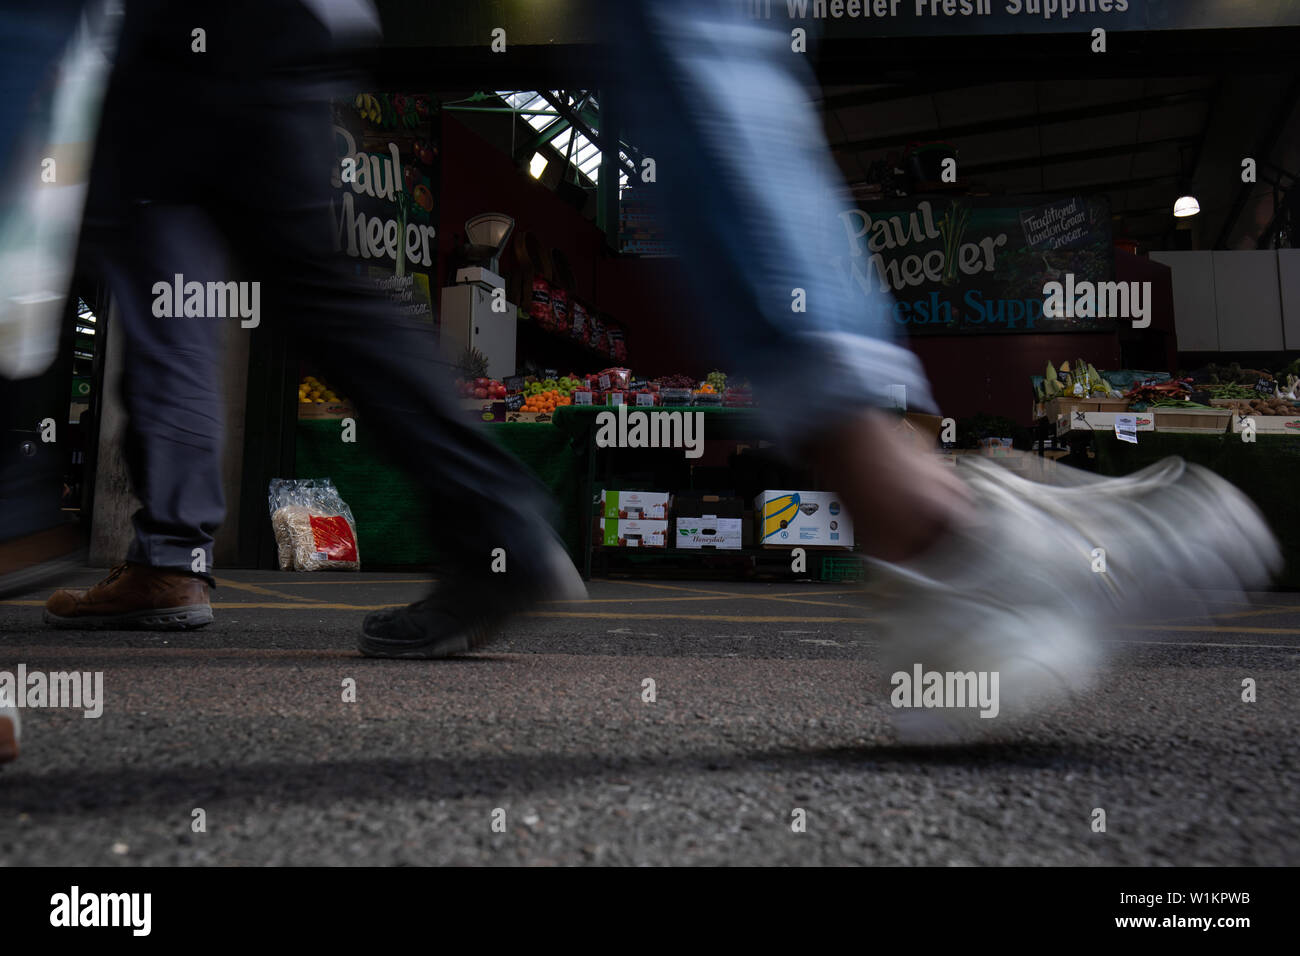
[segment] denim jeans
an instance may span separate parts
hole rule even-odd
[[[807,54],[792,52],[790,34],[767,21],[746,19],[732,12],[739,5],[715,0],[638,0],[615,5],[609,29],[618,49],[620,106],[631,116],[624,140],[655,160],[657,183],[647,184],[631,176],[634,195],[657,198],[666,212],[670,236],[694,281],[695,300],[688,307],[737,369],[747,369],[762,392],[762,404],[787,448],[795,449],[822,427],[833,426],[866,405],[889,405],[890,385],[903,385],[908,408],[937,411],[919,360],[895,339],[891,297],[874,289],[869,300],[832,261],[847,258],[850,247],[839,213],[851,207],[813,106]],[[807,311],[794,311],[800,289]]]

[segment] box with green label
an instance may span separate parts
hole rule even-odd
[[[666,492],[658,492],[602,489],[600,499],[600,514],[603,518],[613,520],[628,519],[667,520],[671,495]]]
[[[740,550],[744,546],[743,529],[744,501],[738,497],[688,492],[681,492],[674,498],[674,534],[672,546],[677,548],[696,549]]]
[[[743,546],[743,518],[719,518],[715,516],[704,516],[697,518],[677,518],[675,524],[676,533],[672,546],[678,548],[697,549],[740,550]]]
[[[600,518],[600,540],[607,547],[630,548],[634,547],[651,548],[667,548],[668,527],[670,523],[666,520],[638,519],[632,520]]]

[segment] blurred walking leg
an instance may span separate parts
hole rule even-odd
[[[1189,601],[1179,588],[1263,586],[1281,563],[1276,543],[1257,511],[1241,493],[1208,471],[1171,461],[1140,475],[1109,481],[1074,475],[1059,489],[1028,482],[993,464],[964,469],[966,481],[896,437],[884,407],[889,386],[903,384],[910,407],[936,411],[917,359],[895,341],[890,298],[881,293],[870,299],[841,279],[847,235],[837,217],[843,189],[813,107],[805,55],[792,51],[785,21],[749,21],[734,13],[741,4],[690,0],[641,0],[617,7],[613,20],[625,105],[636,117],[626,140],[656,161],[658,184],[636,188],[662,199],[672,237],[695,284],[695,304],[736,362],[754,375],[776,430],[791,453],[812,453],[849,506],[856,530],[874,557],[887,676],[918,662],[938,672],[1000,672],[1004,712],[1087,685],[1098,654],[1100,628],[1172,600]],[[1108,573],[1093,573],[1092,553],[1097,546],[1107,551]],[[963,727],[968,710],[934,728],[942,735]],[[796,289],[807,297],[805,314],[790,308]]]

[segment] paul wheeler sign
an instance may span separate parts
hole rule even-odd
[[[870,204],[840,213],[846,245],[833,261],[841,279],[861,294],[869,309],[889,309],[888,322],[910,334],[1077,331],[1108,328],[1116,317],[1045,309],[1045,286],[1071,275],[1076,283],[1097,283],[1111,280],[1113,264],[1109,208],[1104,201],[1079,197],[1049,200],[915,198]]]

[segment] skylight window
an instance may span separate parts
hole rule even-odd
[[[550,141],[551,147],[563,156],[568,155],[570,165],[582,173],[591,184],[598,184],[602,157],[601,149],[582,133],[566,125],[563,119],[554,115],[555,109],[538,91],[495,91],[507,105],[519,112],[532,128],[542,133],[556,124],[565,125]],[[579,109],[579,101],[572,95],[555,90],[550,96],[564,101],[570,108]],[[627,186],[628,178],[625,170],[620,172],[620,193]],[[598,107],[595,97],[584,93],[585,103],[593,107]],[[625,163],[628,158],[626,153],[620,151],[620,157]]]

